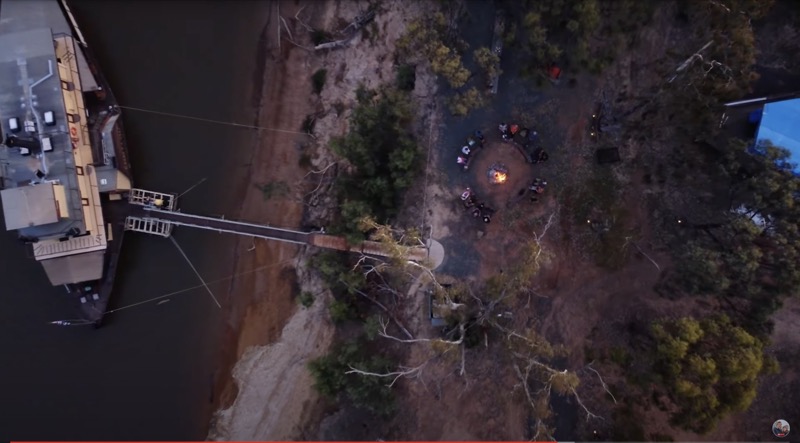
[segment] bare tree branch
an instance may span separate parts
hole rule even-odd
[[[551,226],[553,219],[556,214],[555,212],[551,213],[545,226],[543,229],[541,234],[537,234],[536,232],[533,233],[534,237],[534,239],[537,243],[538,244],[542,241],[547,232]]]
[[[305,174],[304,178],[307,178],[309,175],[314,174],[322,174],[324,175],[328,169],[335,165],[339,162],[334,161],[334,162],[329,163],[326,167],[320,170],[312,170]]]
[[[345,374],[358,374],[363,376],[382,377],[394,377],[390,383],[386,386],[391,387],[402,377],[410,378],[419,377],[422,369],[427,365],[428,361],[427,361],[422,363],[422,364],[412,368],[406,368],[399,371],[384,373],[378,373],[360,370],[349,365],[350,370],[345,372]]]
[[[302,6],[297,12],[294,17],[297,22],[302,26],[309,32],[312,33],[316,31],[312,28],[301,19],[299,18],[299,14],[302,12],[305,7],[306,6]]]
[[[287,39],[289,42],[298,47],[305,50],[310,51],[313,49],[308,47],[307,47],[298,43],[294,40],[291,32],[288,26],[288,25],[283,17],[280,17],[280,19],[284,25],[285,28],[289,36]]]
[[[451,345],[459,345],[463,342],[465,329],[464,323],[459,326],[460,336],[458,340],[447,340],[436,338],[432,339],[422,338],[401,339],[387,333],[388,322],[380,319],[382,330],[378,335],[382,337],[394,340],[403,343],[441,343]]]
[[[397,317],[385,306],[374,298],[370,296],[362,291],[350,285],[346,282],[340,279],[339,281],[349,288],[355,292],[368,300],[383,310],[389,316],[392,321],[394,321],[401,330],[410,340],[414,340],[413,336]],[[383,319],[380,319],[383,329],[385,333],[389,322],[384,323]]]
[[[342,31],[338,32],[343,35],[348,29],[351,29],[350,35],[340,40],[320,44],[314,47],[315,50],[334,49],[342,47],[346,45],[357,35],[359,30],[374,19],[375,15],[375,11],[369,11],[358,16],[346,27]]]
[[[713,44],[713,40],[711,40],[708,42],[691,56],[684,61],[676,70],[674,75],[668,80],[668,83],[672,83],[679,74],[687,68],[691,64],[698,59],[702,60],[703,56],[701,54],[703,51]]]
[[[587,415],[587,420],[591,419],[592,418],[596,418],[601,420],[605,420],[604,418],[597,415],[593,413],[584,405],[579,396],[574,388],[570,388],[570,389],[572,393],[579,405],[583,408]]]
[[[595,373],[600,381],[602,386],[606,392],[610,395],[615,404],[617,404],[617,402],[615,397],[610,391],[608,386],[604,381],[599,372],[592,367],[591,366],[592,363],[590,363],[585,367]]]
[[[462,343],[461,346],[461,361],[460,376],[464,376],[466,372],[465,369],[465,362],[466,348],[464,343]]]
[[[640,253],[646,258],[655,266],[658,271],[661,271],[659,264],[643,251],[636,242],[632,241],[632,237],[625,237],[625,242],[622,247],[623,250],[627,245],[629,243],[634,245],[638,251]]]

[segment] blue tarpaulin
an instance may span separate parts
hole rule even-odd
[[[800,172],[800,99],[792,99],[768,103],[764,107],[761,122],[756,135],[755,145],[759,146],[767,140],[775,146],[784,148],[790,152],[790,156],[788,160],[796,174]]]

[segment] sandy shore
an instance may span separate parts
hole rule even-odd
[[[208,438],[223,440],[290,439],[292,427],[283,427],[285,414],[299,415],[305,400],[311,396],[310,381],[298,383],[308,377],[304,362],[315,355],[314,349],[326,349],[331,335],[326,321],[318,321],[324,314],[322,303],[309,310],[297,309],[294,264],[303,246],[243,238],[237,245],[238,252],[233,274],[259,269],[256,273],[234,280],[231,285],[228,318],[219,373],[215,385],[215,412]],[[266,24],[262,36],[263,52],[257,57],[264,62],[262,79],[254,79],[253,94],[261,98],[256,124],[265,128],[276,128],[298,131],[305,117],[313,111],[308,53],[296,47],[278,42],[278,13],[295,15],[295,2],[280,1],[268,8]],[[299,166],[300,152],[299,145],[309,141],[307,135],[261,130],[254,142],[246,186],[237,218],[276,226],[299,227],[302,219],[303,204],[287,196],[275,196],[266,200],[260,186],[282,181],[291,187],[307,172]],[[298,352],[277,352],[286,347]]]
[[[327,292],[314,276],[303,275],[302,285],[317,295],[317,300],[310,309],[299,308],[293,297],[297,292],[294,265],[301,247],[286,244],[258,242],[254,251],[240,253],[235,273],[283,262],[233,286],[229,346],[222,372],[226,378],[219,384],[218,403],[209,434],[210,440],[290,440],[319,438],[316,425],[323,411],[306,366],[308,361],[327,352],[333,338],[334,330],[326,310]],[[278,45],[280,15],[285,19],[293,37],[310,46],[308,29],[294,17],[302,8],[302,20],[317,29],[335,30],[362,12],[363,3],[350,1],[305,2],[279,1],[271,8],[262,39],[267,48],[258,124],[263,127],[299,130],[307,115],[315,115],[316,147],[312,160],[314,169],[322,169],[335,160],[325,147],[332,136],[342,135],[347,131],[348,112],[336,111],[341,104],[346,111],[354,106],[359,84],[373,89],[394,81],[394,65],[386,60],[411,18],[423,14],[424,9],[416,2],[389,2],[375,21],[372,34],[361,33],[345,49],[330,51],[308,51],[285,39]],[[307,136],[263,130],[255,144],[249,180],[239,217],[280,226],[300,226],[303,208],[298,197],[304,193],[297,187],[307,172],[298,166],[302,146],[311,142]],[[266,202],[258,185],[281,180],[291,187],[294,199],[271,199]],[[312,93],[311,78],[315,71],[323,67],[328,70],[328,78],[320,96]],[[435,83],[419,81],[415,93],[430,97]],[[238,251],[247,251],[253,243],[243,239]]]

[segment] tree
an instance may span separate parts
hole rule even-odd
[[[339,398],[351,401],[354,405],[383,416],[388,416],[393,412],[395,407],[391,389],[378,379],[354,375],[346,373],[352,365],[364,368],[369,371],[386,371],[391,366],[391,362],[379,355],[367,356],[364,350],[364,344],[358,341],[349,341],[341,344],[326,355],[309,362],[308,368],[315,381],[314,386],[316,390],[328,398],[335,399]]]
[[[397,47],[400,57],[413,64],[422,63],[428,63],[434,73],[443,77],[452,88],[461,88],[469,79],[471,74],[464,66],[456,48],[465,44],[449,36],[447,20],[442,12],[438,12],[432,16],[411,22],[406,29],[406,33],[399,39]]]
[[[426,359],[402,367],[372,372],[354,364],[349,373],[384,381],[389,386],[393,386],[400,378],[423,378],[423,369],[434,362],[458,365],[454,370],[463,377],[467,374],[467,354],[473,346],[477,353],[492,343],[507,352],[508,369],[513,370],[536,419],[535,437],[551,438],[553,430],[545,424],[550,414],[549,401],[551,392],[572,396],[590,419],[599,418],[586,407],[578,393],[580,381],[577,372],[559,368],[565,353],[563,349],[553,346],[532,328],[514,330],[506,315],[513,311],[521,295],[529,294],[531,282],[546,255],[540,243],[554,222],[554,213],[547,220],[540,233],[533,232],[533,240],[525,246],[515,265],[502,274],[476,284],[458,283],[446,286],[439,283],[433,273],[418,265],[414,266],[403,258],[409,248],[420,243],[418,233],[408,233],[364,219],[364,227],[372,229],[371,239],[387,244],[395,251],[387,261],[374,264],[375,260],[364,256],[359,262],[361,271],[367,277],[368,285],[365,291],[370,294],[404,294],[409,277],[415,285],[424,280],[432,285],[433,305],[440,309],[448,325],[440,333],[432,337],[395,336],[389,330],[390,322],[380,318],[380,328],[375,335],[392,342],[427,347]],[[416,276],[408,272],[415,269],[420,272]],[[604,389],[610,394],[608,388],[600,377]],[[446,359],[457,354],[460,358]]]
[[[525,12],[519,15],[523,50],[531,56],[525,69],[529,74],[540,73],[552,63],[562,64],[574,71],[588,69],[598,72],[612,59],[617,50],[623,49],[626,37],[631,39],[637,28],[647,23],[653,9],[652,2],[640,2],[632,0],[620,0],[612,2],[600,2],[596,0],[579,0],[570,2],[563,0],[525,0],[517,7]],[[605,39],[593,39],[590,46],[590,39],[599,33],[604,34]]]
[[[363,239],[363,234],[358,228],[358,220],[365,216],[372,216],[383,221],[394,215],[402,194],[411,184],[419,168],[418,150],[409,127],[413,118],[412,105],[406,93],[390,89],[379,93],[362,89],[357,92],[358,104],[350,117],[350,128],[346,136],[332,139],[331,148],[336,154],[347,160],[351,166],[349,171],[339,178],[336,185],[341,206],[339,223],[334,230],[346,235],[349,241],[355,243]]]
[[[678,270],[684,289],[693,294],[713,294],[728,299],[742,300],[732,314],[753,333],[765,334],[769,332],[769,315],[780,306],[784,297],[797,295],[800,284],[800,229],[797,222],[800,218],[800,206],[797,199],[800,194],[800,182],[786,167],[787,151],[768,143],[758,146],[750,154],[745,148],[746,144],[733,139],[722,152],[721,175],[730,182],[730,209],[716,215],[717,221],[711,224],[695,224],[699,235],[683,244]]]
[[[457,93],[450,99],[450,110],[453,115],[458,116],[466,116],[473,110],[485,106],[486,100],[482,93],[477,88],[473,87],[462,93]]]
[[[502,74],[500,67],[500,57],[488,47],[480,47],[474,51],[473,56],[477,65],[483,70],[487,83],[492,81],[496,77]]]
[[[677,409],[671,416],[673,424],[694,432],[705,433],[711,431],[719,420],[730,413],[747,409],[755,397],[758,377],[768,368],[775,366],[764,354],[764,344],[742,328],[733,324],[727,316],[721,315],[700,320],[685,318],[655,323],[652,327],[652,335],[655,340],[654,358],[656,371],[663,377],[663,385]]]

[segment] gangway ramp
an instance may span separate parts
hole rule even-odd
[[[298,244],[308,244],[308,233],[304,232],[255,224],[246,222],[224,219],[158,209],[151,207],[145,207],[148,218],[165,221],[174,226],[183,226],[234,234],[251,236],[261,238],[276,240]]]
[[[444,249],[440,243],[432,239],[428,239],[425,245],[408,248],[402,252],[388,245],[368,240],[355,245],[348,244],[345,238],[320,232],[307,232],[227,219],[223,217],[214,217],[185,213],[177,209],[178,196],[174,194],[157,192],[140,189],[132,189],[128,196],[128,204],[126,209],[125,230],[146,233],[170,238],[174,226],[182,226],[265,239],[312,246],[375,256],[390,257],[400,252],[409,260],[429,266],[432,270],[440,265],[444,258]]]

